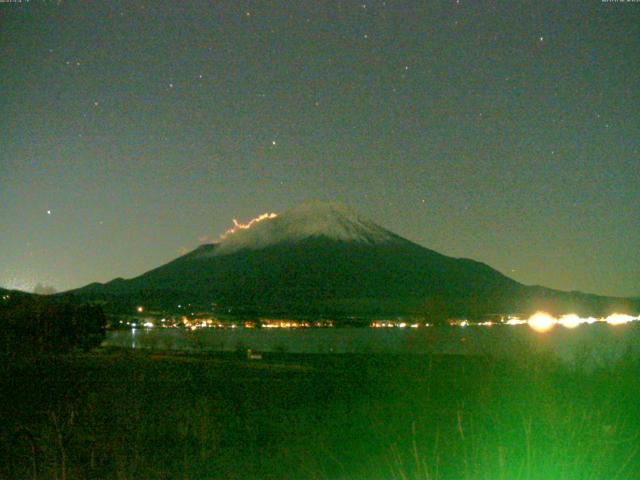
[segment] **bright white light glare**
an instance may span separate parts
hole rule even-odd
[[[146,328],[153,328],[154,326],[155,325],[151,322],[148,321],[143,324],[143,326]]]
[[[606,318],[606,322],[611,325],[619,325],[628,323],[637,319],[635,317],[625,314],[614,313]]]
[[[548,331],[552,329],[557,322],[555,318],[548,314],[544,312],[537,312],[529,318],[528,323],[531,328],[536,331],[543,333]]]
[[[464,320],[460,322],[460,326],[463,327],[469,326],[469,322],[466,320]]]
[[[522,320],[518,318],[511,318],[505,323],[508,325],[514,326],[515,325],[520,325],[528,322],[526,320]]]
[[[568,314],[562,316],[557,322],[566,328],[571,329],[578,327],[581,323],[585,323],[587,319],[583,319],[574,314]]]

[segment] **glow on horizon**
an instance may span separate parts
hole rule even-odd
[[[577,327],[581,324],[587,322],[587,319],[580,318],[577,314],[567,314],[560,317],[558,323],[564,327],[569,329],[573,329]]]
[[[509,325],[518,325],[526,322],[533,330],[543,333],[549,331],[557,324],[559,324],[568,329],[573,329],[584,323],[588,324],[601,323],[606,323],[613,326],[625,324],[636,321],[640,321],[640,316],[635,317],[631,315],[618,313],[614,313],[604,318],[599,318],[589,317],[583,318],[574,313],[566,314],[557,318],[546,312],[542,311],[538,311],[531,316],[528,320],[512,319],[506,322]]]
[[[506,323],[508,325],[512,326],[519,325],[527,323],[527,321],[516,317],[514,318],[509,318]]]
[[[528,323],[531,328],[536,331],[542,333],[546,332],[552,329],[558,321],[558,320],[549,314],[545,312],[537,312],[528,319]]]
[[[611,325],[620,325],[628,323],[633,321],[637,321],[639,317],[634,317],[627,314],[614,313],[610,315],[604,320]]]

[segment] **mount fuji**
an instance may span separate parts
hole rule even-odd
[[[107,311],[132,311],[133,306],[143,304],[148,308],[174,310],[178,304],[191,304],[195,308],[210,309],[212,305],[224,312],[252,315],[324,315],[366,317],[382,315],[423,315],[433,318],[456,316],[476,319],[494,313],[525,313],[542,308],[557,314],[573,312],[592,315],[603,315],[615,310],[634,310],[639,307],[633,300],[560,291],[520,284],[483,263],[468,259],[445,256],[407,240],[362,217],[352,209],[336,203],[307,203],[280,214],[264,214],[245,225],[234,222],[235,226],[223,234],[218,242],[204,245],[168,263],[129,280],[119,278],[104,284],[97,283],[63,294],[83,300],[102,301]]]

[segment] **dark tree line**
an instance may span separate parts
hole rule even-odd
[[[104,337],[106,321],[101,307],[87,304],[77,305],[54,298],[15,294],[3,295],[0,299],[0,348],[2,353],[9,354],[49,352],[66,352],[78,348],[86,350],[98,346]]]

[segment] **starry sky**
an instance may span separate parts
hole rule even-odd
[[[25,1],[0,3],[0,286],[32,291],[38,283],[62,291],[92,282],[135,276],[217,237],[237,219],[244,222],[264,212],[279,212],[310,199],[344,202],[391,231],[444,254],[480,260],[523,283],[612,295],[640,296],[640,3],[589,1],[492,2],[463,0],[419,2],[381,1],[135,1]]]

